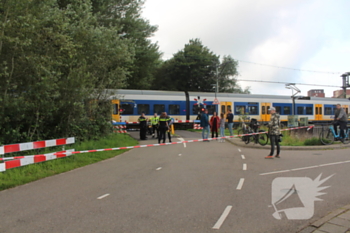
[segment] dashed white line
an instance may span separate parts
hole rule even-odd
[[[108,194],[105,194],[97,198],[98,199],[102,199],[110,195],[111,194],[106,193]]]
[[[239,152],[242,152],[240,151],[242,150],[238,149]]]
[[[242,159],[245,159],[245,156],[243,155],[241,155]]]
[[[343,161],[330,163],[317,165],[313,166],[297,168],[286,170],[276,171],[272,172],[262,173],[259,175],[267,175],[281,173],[295,171],[309,169],[322,167],[327,166],[336,165],[341,164],[350,163],[350,160],[346,160],[348,161]]]
[[[230,212],[232,208],[232,206],[227,206],[222,214],[218,220],[215,224],[212,229],[220,229],[221,226]]]
[[[244,163],[243,166],[243,170],[247,170],[247,164]]]
[[[179,141],[186,141],[182,138],[178,138]],[[186,143],[183,143],[183,144],[186,149]]]
[[[244,178],[241,178],[238,184],[236,189],[239,190],[241,190],[243,186],[244,182]]]
[[[163,167],[159,167],[155,170],[161,170],[162,168]]]

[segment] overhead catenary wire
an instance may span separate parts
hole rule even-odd
[[[254,80],[241,79],[237,79],[237,81],[254,82],[260,82],[269,83],[286,84],[290,84],[292,83],[290,82],[286,82],[270,81]],[[332,87],[336,87],[340,88],[342,86],[327,85],[319,84],[315,84],[299,83],[293,83],[291,84],[297,85],[304,85],[315,86]]]

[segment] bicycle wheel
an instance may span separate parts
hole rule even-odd
[[[243,136],[242,139],[245,143],[245,144],[249,144],[251,136]],[[247,130],[244,130],[243,133],[244,134],[248,134],[251,133]]]
[[[243,133],[243,129],[241,128],[237,131],[237,135],[242,135]],[[242,139],[242,136],[238,136],[238,138]]]
[[[329,145],[333,143],[334,141],[334,136],[330,129],[326,130],[322,130],[320,134],[320,139],[321,143],[325,145]]]
[[[262,132],[266,132],[265,133],[259,134],[257,135],[258,139],[258,143],[263,146],[267,144],[268,142],[268,133],[267,135],[266,131],[262,130],[257,131],[260,133]]]

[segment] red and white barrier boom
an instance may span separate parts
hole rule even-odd
[[[45,161],[67,156],[70,154],[63,154],[65,153],[70,153],[74,151],[74,148],[73,150],[57,152],[62,154],[51,153],[47,154],[35,155],[24,156],[10,157],[4,157],[0,159],[1,160],[13,160],[11,161],[5,161],[4,163],[0,163],[0,173],[7,169],[26,165]],[[75,143],[75,137],[70,137],[72,138],[67,138],[50,140],[22,143],[8,145],[0,146],[0,155],[4,156],[4,154],[9,153],[29,150],[42,148],[56,146],[71,144]]]

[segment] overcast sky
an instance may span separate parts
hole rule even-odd
[[[146,0],[143,9],[143,17],[149,20],[152,25],[158,25],[158,30],[152,38],[152,42],[158,42],[164,60],[171,58],[173,54],[183,49],[190,39],[199,38],[205,46],[219,56],[229,55],[236,60],[240,60],[238,69],[240,74],[237,79],[319,84],[337,86],[342,86],[340,74],[350,71],[350,0],[215,0]],[[285,84],[277,84],[240,81],[241,87],[251,86],[251,92],[255,94],[268,94],[291,95],[292,91],[285,88]],[[333,96],[333,90],[340,89],[336,87],[329,87],[297,85],[302,95],[306,95],[309,89],[324,89],[327,97]],[[242,61],[290,68],[334,73],[322,73],[290,70],[248,63]]]

